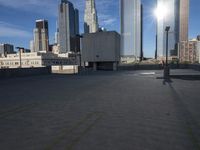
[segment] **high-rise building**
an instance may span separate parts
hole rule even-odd
[[[166,16],[157,19],[157,57],[160,58],[165,57],[166,55],[166,32],[165,30],[166,26],[170,26],[169,37],[169,48],[168,46],[169,54],[171,50],[175,52],[170,53],[177,56],[178,55],[177,48],[178,50],[177,44],[181,41],[188,41],[188,28],[189,8],[189,0],[157,0],[157,7],[161,9],[162,7],[166,9]]]
[[[59,43],[59,33],[58,22],[56,20],[56,30],[54,39],[54,43],[57,44]]]
[[[78,35],[79,33],[79,10],[77,9],[73,10],[75,11],[75,34]]]
[[[141,54],[142,44],[142,21],[141,22],[142,17],[141,0],[121,0],[121,24],[121,53],[122,61],[125,62],[133,61],[138,60],[141,58],[142,52]]]
[[[33,52],[35,51],[34,44],[34,40],[31,40],[30,43],[30,51]]]
[[[72,3],[67,0],[61,0],[61,2],[59,6],[59,38],[58,42],[60,49],[60,53],[64,53],[68,52],[77,51],[77,49],[81,49],[75,44],[77,43],[76,40],[77,39],[76,35],[79,34],[79,14],[77,9],[74,9],[74,7]]]
[[[49,49],[49,38],[48,25],[48,21],[46,20],[36,20],[36,28],[34,30],[34,50],[35,52],[42,51],[48,51]]]
[[[179,42],[179,59],[181,63],[200,63],[200,41],[197,39],[193,39],[188,41],[183,41]]]
[[[180,14],[179,21],[180,26],[179,29],[179,41],[187,41],[188,39],[188,32],[189,16],[189,0],[180,0],[179,3],[180,7],[179,16]]]
[[[93,33],[97,32],[99,28],[98,25],[98,20],[96,7],[95,2],[95,0],[86,0],[85,14],[84,17],[84,32],[87,33]]]
[[[40,49],[41,45],[40,47],[39,36],[39,31],[36,27],[34,30],[34,41],[33,39],[34,43],[34,47],[33,45],[34,49],[34,52],[38,52],[43,50]]]
[[[0,56],[5,56],[6,58],[7,54],[11,54],[15,53],[14,50],[14,46],[10,44],[0,44]]]

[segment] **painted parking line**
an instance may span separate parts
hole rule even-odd
[[[146,72],[142,73],[139,74],[143,75],[155,75],[157,73],[153,72]]]

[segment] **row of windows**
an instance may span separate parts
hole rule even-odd
[[[51,65],[60,65],[67,64],[65,65],[69,64],[73,63],[69,60],[56,60],[52,61],[48,60],[46,60],[42,61],[43,66],[44,65],[48,65],[46,66]],[[0,62],[1,65],[4,66],[19,66],[20,64],[20,62],[19,61],[15,62],[11,61],[12,62],[2,62],[4,61]],[[41,61],[22,61],[22,65],[40,65],[41,63]]]
[[[20,62],[1,62],[0,64],[3,65],[9,66],[20,65]],[[28,63],[30,62],[22,62],[22,65],[30,65],[28,64],[34,65],[38,65],[41,63],[38,61],[34,61],[32,62]]]

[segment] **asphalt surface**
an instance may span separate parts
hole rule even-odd
[[[192,78],[193,75],[199,76],[200,72],[189,70],[173,70],[172,74],[177,76],[168,81],[163,81],[162,76],[162,71],[132,71],[110,72],[82,73],[84,74],[74,76],[64,75],[56,75],[40,76],[0,80],[0,150],[200,150],[200,82],[199,78]],[[183,78],[177,78],[182,75],[186,76]]]

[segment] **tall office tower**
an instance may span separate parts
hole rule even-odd
[[[129,62],[129,60],[132,61],[139,60],[142,54],[141,52],[142,38],[141,39],[142,28],[141,23],[142,23],[141,19],[142,15],[141,10],[141,0],[121,0],[121,24],[121,55],[122,61]]]
[[[31,40],[30,43],[30,51],[33,52],[35,51],[34,44],[34,40]]]
[[[64,53],[68,52],[75,51],[78,49],[76,43],[77,43],[76,40],[77,39],[76,34],[79,34],[79,14],[77,9],[74,9],[74,7],[72,3],[67,0],[61,0],[61,4],[59,6],[59,39],[58,43],[60,47],[60,53]]]
[[[75,9],[75,34],[78,35],[79,33],[79,13],[78,9]]]
[[[41,49],[39,37],[39,31],[36,27],[34,30],[34,52],[38,52],[42,50]]]
[[[46,20],[36,20],[36,28],[34,30],[34,45],[36,53],[38,51],[48,51],[49,49],[49,40],[48,25],[48,21]]]
[[[188,32],[189,16],[189,7],[190,3],[189,0],[180,0],[179,4],[180,6],[179,15],[180,13],[179,22],[180,25],[179,30],[179,39],[180,43],[182,41],[188,41]]]
[[[177,44],[181,41],[187,41],[188,39],[188,26],[189,6],[189,0],[157,0],[157,7],[161,9],[163,7],[165,7],[166,11],[166,16],[162,17],[157,19],[157,57],[160,58],[165,57],[166,55],[166,34],[165,30],[166,26],[170,26],[169,37],[169,48],[168,46],[169,53],[169,55],[171,51],[171,55],[177,56],[178,54],[177,50],[178,50]]]
[[[59,43],[59,33],[58,22],[56,22],[56,30],[55,34],[54,43],[57,44]]]
[[[97,13],[96,9],[95,0],[86,0],[85,14],[84,17],[84,32],[87,33],[92,33],[97,32],[99,27],[98,26],[98,20]]]
[[[5,56],[3,57],[7,57],[7,54],[14,54],[15,53],[14,50],[14,46],[10,44],[0,44],[0,57]]]

